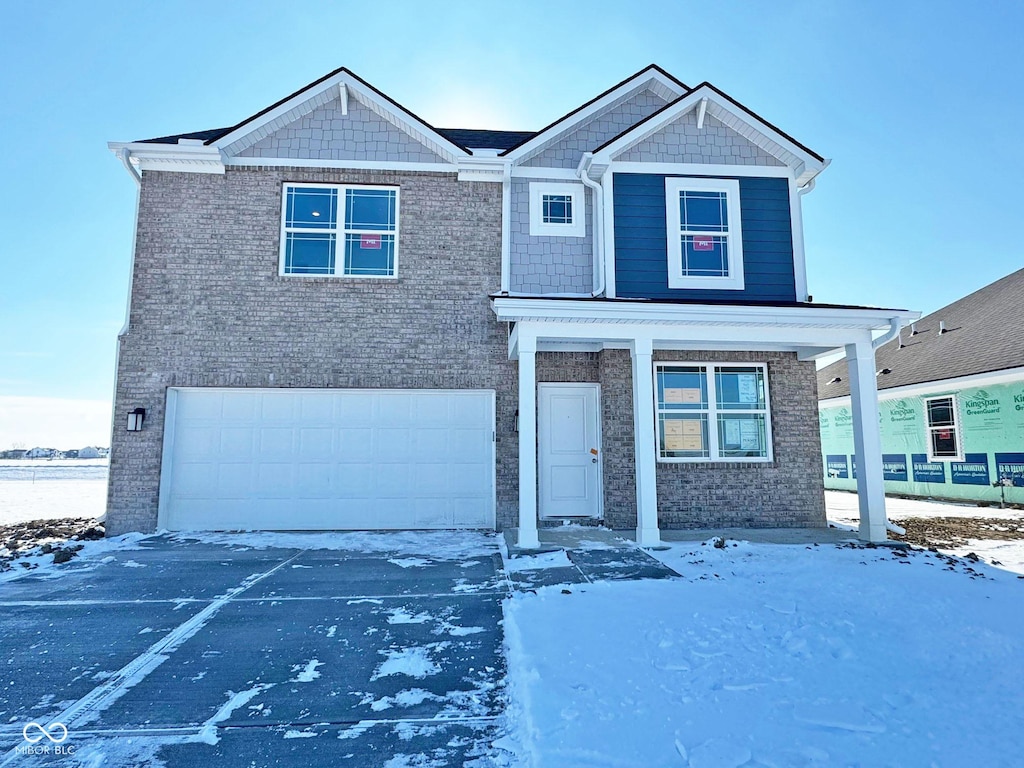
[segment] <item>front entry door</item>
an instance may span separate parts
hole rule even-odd
[[[601,469],[599,415],[599,388],[597,384],[539,384],[538,441],[540,518],[601,517]]]

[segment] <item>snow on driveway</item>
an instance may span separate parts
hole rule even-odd
[[[1003,571],[926,552],[835,546],[729,544],[723,550],[708,544],[678,544],[654,555],[684,576],[680,580],[604,582],[515,594],[505,605],[511,700],[509,740],[525,763],[540,766],[730,767],[735,766],[1019,766],[1020,735],[1024,717],[1024,582]]]

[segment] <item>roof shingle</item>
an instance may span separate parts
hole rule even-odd
[[[916,334],[904,328],[900,339],[895,339],[876,350],[876,370],[890,369],[890,373],[877,376],[879,390],[978,374],[1024,366],[1024,268],[922,318],[915,324]],[[840,360],[818,371],[819,398],[826,399],[850,395],[846,361]],[[940,323],[944,323],[945,333],[939,333]],[[842,380],[829,384],[836,376]]]

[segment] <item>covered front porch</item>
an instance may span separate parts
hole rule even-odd
[[[546,463],[538,464],[538,354],[616,351],[628,365],[628,407],[631,411],[630,507],[635,499],[635,538],[642,547],[658,546],[664,526],[702,528],[680,520],[679,511],[698,493],[706,504],[731,497],[718,491],[739,477],[755,478],[748,493],[770,495],[814,491],[821,497],[822,475],[814,385],[792,388],[784,401],[787,385],[813,371],[813,359],[845,349],[851,383],[860,505],[860,538],[870,541],[885,541],[887,528],[874,366],[874,347],[917,317],[915,313],[897,310],[805,304],[742,306],[599,299],[547,299],[495,296],[491,303],[499,321],[509,323],[509,358],[518,361],[519,510],[517,545],[525,550],[540,547],[538,493]],[[615,506],[615,498],[600,500],[604,513]],[[769,515],[756,524],[767,527],[777,524]],[[689,375],[697,384],[675,385]],[[711,523],[729,525],[726,514]],[[814,409],[813,425],[808,426],[808,409]],[[798,421],[787,417],[799,410]],[[593,462],[600,466],[595,448]]]

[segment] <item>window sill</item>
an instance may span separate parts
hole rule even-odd
[[[658,458],[656,464],[667,466],[678,466],[699,467],[703,469],[724,470],[732,471],[745,469],[778,468],[780,463],[774,459],[758,459],[754,458],[734,459],[676,458]]]

